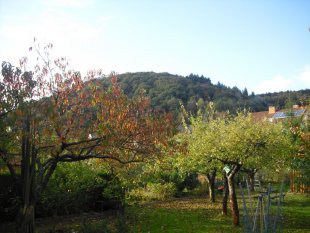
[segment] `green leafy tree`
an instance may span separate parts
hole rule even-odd
[[[215,116],[215,112],[212,101],[205,110],[201,102],[196,105],[200,106],[197,117],[188,117],[188,114],[182,105],[184,119],[183,120],[184,124],[185,132],[178,135],[178,140],[182,141],[187,147],[187,152],[178,154],[176,163],[179,169],[183,170],[188,173],[195,172],[206,176],[208,184],[209,192],[209,198],[211,202],[215,202],[215,181],[216,175],[218,170],[221,170],[221,162],[213,158],[210,152],[208,143],[206,143],[205,138],[206,130],[208,130],[208,123],[213,120]],[[189,121],[189,125],[185,124]]]
[[[209,138],[207,139],[213,147],[211,147],[212,153],[214,157],[223,163],[226,167],[226,176],[227,176],[230,199],[234,225],[239,225],[239,210],[236,195],[234,178],[242,167],[254,167],[267,166],[271,165],[271,169],[276,169],[275,164],[282,165],[289,152],[290,144],[289,140],[283,129],[282,124],[273,124],[267,121],[254,122],[250,114],[246,112],[239,112],[236,116],[222,119],[217,119],[210,124],[211,128],[209,131],[213,132],[213,137],[209,133]],[[270,161],[275,161],[271,163]]]
[[[244,112],[240,112],[235,116],[225,116],[212,118],[205,122],[200,115],[190,122],[194,123],[190,127],[190,133],[186,136],[186,140],[190,152],[188,158],[184,157],[187,165],[200,171],[204,168],[205,170],[211,172],[220,167],[219,162],[224,166],[225,173],[227,180],[231,206],[234,225],[239,225],[239,212],[235,187],[235,177],[242,167],[249,168],[254,168],[271,166],[273,170],[276,169],[276,163],[280,168],[283,164],[283,160],[287,157],[290,143],[281,124],[273,124],[268,121],[257,122],[253,121],[251,114]],[[223,205],[223,213],[225,210],[225,202]]]
[[[193,74],[185,77],[177,75],[173,75],[168,73],[140,72],[135,73],[129,73],[121,74],[118,76],[121,87],[130,98],[139,94],[142,87],[145,91],[146,95],[150,98],[152,107],[162,111],[173,111],[175,117],[180,109],[175,107],[175,101],[169,101],[173,98],[178,99],[182,101],[187,110],[195,114],[197,113],[196,102],[200,98],[205,102],[211,101],[215,103],[215,108],[219,111],[228,111],[235,113],[240,108],[248,108],[255,112],[256,111],[266,111],[270,105],[280,108],[284,108],[286,100],[289,99],[295,104],[304,105],[308,103],[310,93],[309,89],[297,91],[291,91],[275,93],[271,93],[256,95],[252,92],[250,96],[246,87],[242,92],[239,88],[235,87],[230,88],[219,82],[218,84],[212,84],[210,78]],[[108,85],[108,80],[104,80],[105,84]]]

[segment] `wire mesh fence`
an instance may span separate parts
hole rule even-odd
[[[244,221],[243,228],[245,233],[266,233],[283,232],[283,207],[282,209],[284,199],[283,186],[284,182],[282,182],[280,190],[273,189],[271,185],[272,184],[268,184],[267,190],[263,192],[258,193],[255,197],[251,192],[248,182],[246,184],[247,194],[245,194],[241,184],[239,183],[243,202],[244,216]]]

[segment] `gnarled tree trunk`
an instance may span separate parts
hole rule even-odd
[[[253,191],[254,191],[254,184],[255,180],[254,178],[256,173],[256,169],[249,169],[249,172],[247,172],[248,176],[248,178],[250,186],[250,190]]]
[[[222,213],[223,215],[227,215],[227,204],[229,193],[228,184],[228,180],[226,174],[226,172],[223,172],[224,184],[223,196],[222,205]]]
[[[246,179],[247,181],[248,186],[249,184],[250,191],[254,191],[255,179],[254,180],[255,176],[256,172],[257,174],[258,169],[256,168],[244,168],[240,169],[242,172],[246,173],[247,177]]]
[[[216,174],[216,170],[213,170],[213,171],[209,173],[206,175],[208,183],[209,194],[209,198],[210,202],[215,202],[215,182]]]
[[[234,182],[234,178],[237,173],[240,169],[241,166],[239,165],[233,165],[231,171],[229,172],[227,176],[229,192],[231,206],[233,221],[234,226],[239,226],[240,223],[239,218],[239,212],[236,193]]]
[[[17,216],[16,233],[35,233],[35,158],[36,156],[34,148],[31,144],[31,139],[30,124],[27,118],[24,123],[22,143],[22,151],[21,174],[21,204],[19,212]]]

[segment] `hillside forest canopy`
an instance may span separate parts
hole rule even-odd
[[[274,106],[278,109],[291,108],[294,103],[300,106],[306,106],[309,101],[310,89],[306,89],[298,91],[289,91],[274,93],[269,93],[256,95],[255,93],[248,93],[246,86],[242,91],[237,87],[228,87],[221,83],[213,84],[211,79],[202,75],[190,74],[185,77],[178,75],[174,75],[167,73],[140,72],[136,73],[127,73],[118,75],[118,81],[125,94],[131,97],[136,96],[143,92],[149,97],[153,108],[168,112],[172,112],[176,117],[181,112],[180,101],[191,114],[196,114],[199,108],[206,106],[209,102],[213,102],[214,106],[217,111],[229,111],[233,113],[241,109],[248,109],[253,112],[267,111],[269,106]],[[108,86],[108,80],[102,79],[103,84]]]

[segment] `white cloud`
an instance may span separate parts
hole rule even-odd
[[[268,80],[264,80],[258,85],[254,88],[254,92],[257,94],[270,92],[274,92],[285,91],[290,89],[290,85],[292,84],[292,80],[288,79],[281,75],[275,75],[273,78]]]
[[[34,33],[40,36],[43,36],[48,39],[54,41],[59,40],[73,43],[72,42],[84,40],[94,38],[99,34],[100,28],[80,21],[73,18],[68,15],[57,14],[53,13],[54,14],[46,14],[40,17],[43,20],[33,28]]]
[[[275,92],[291,90],[298,90],[310,88],[310,64],[308,64],[303,67],[303,69],[295,73],[298,73],[293,75],[287,76],[281,75],[279,74],[268,80],[264,80],[259,83],[253,90],[256,94],[271,92]]]
[[[4,60],[9,61],[16,65],[19,59],[23,56],[28,56],[28,47],[32,46],[33,38],[36,37],[39,43],[53,43],[54,47],[52,52],[56,56],[66,56],[72,61],[71,63],[75,69],[82,69],[86,70],[86,66],[92,66],[92,60],[98,60],[94,55],[96,53],[96,46],[100,42],[104,41],[104,32],[109,21],[113,17],[101,17],[101,19],[97,18],[97,22],[85,21],[78,18],[74,15],[51,9],[48,9],[32,17],[30,21],[24,22],[17,21],[17,22],[6,25],[7,24],[0,25],[0,40],[3,42],[0,46],[0,61]],[[14,44],[14,50],[11,46],[6,46],[9,44]]]

